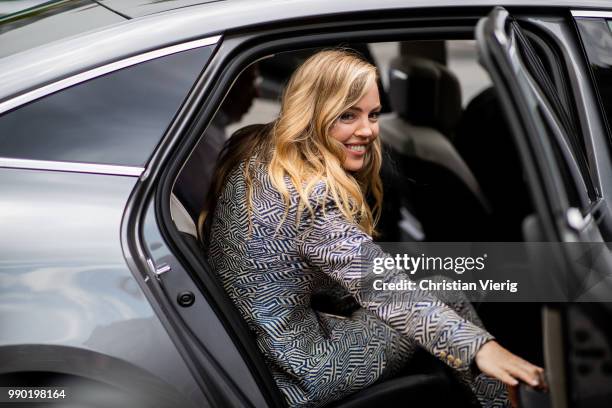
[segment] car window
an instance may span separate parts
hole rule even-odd
[[[102,76],[51,95],[10,112],[0,117],[0,157],[140,166],[144,165],[168,126],[211,53],[211,47],[202,47],[149,61]]]
[[[578,18],[576,20],[580,35],[591,69],[600,101],[601,106],[608,129],[608,133],[612,136],[610,132],[610,125],[612,122],[612,20],[608,20],[601,18]]]

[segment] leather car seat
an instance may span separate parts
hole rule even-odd
[[[497,241],[523,241],[521,223],[533,210],[528,189],[523,177],[523,172],[519,156],[510,131],[510,127],[505,117],[494,88],[490,87],[484,90],[472,99],[468,104],[456,132],[455,145],[478,179],[491,207],[494,234],[491,238]]]
[[[410,180],[410,185],[400,186],[406,192],[402,204],[410,215],[414,215],[421,225],[426,241],[465,241],[486,240],[489,205],[473,173],[451,143],[455,128],[462,114],[460,85],[454,74],[441,64],[424,58],[402,56],[391,60],[389,72],[389,94],[393,113],[380,116],[380,132],[382,141],[393,151],[397,173]],[[402,216],[401,222],[405,222],[406,217]]]

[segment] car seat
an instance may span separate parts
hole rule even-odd
[[[518,153],[512,138],[509,124],[504,115],[494,88],[490,87],[481,92],[469,102],[457,130],[455,138],[455,146],[473,171],[489,201],[492,213],[491,220],[493,226],[491,239],[495,241],[522,241],[522,222],[533,210]]]
[[[405,56],[391,60],[389,72],[389,90],[390,100],[394,113],[380,116],[380,132],[383,143],[391,148],[396,159],[397,172],[409,180],[409,185],[403,185],[403,206],[417,218],[428,241],[469,241],[486,240],[489,205],[473,173],[451,143],[455,128],[462,114],[460,85],[454,74],[441,64],[425,58]],[[405,217],[399,222],[405,222]]]

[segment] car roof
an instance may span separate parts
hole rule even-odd
[[[10,12],[0,16],[0,58],[61,39],[76,35],[126,20],[125,18],[112,11],[89,0],[68,1],[26,2],[19,8],[11,3],[10,7],[3,6],[0,11]]]
[[[470,6],[482,7],[501,5],[509,7],[521,6],[538,7],[558,7],[591,8],[603,9],[611,7],[610,0],[510,0],[503,1],[493,0],[439,0],[423,1],[405,0],[400,2],[396,1],[377,2],[380,8],[385,8],[385,3],[393,3],[396,7],[400,5],[404,7],[425,7]],[[143,16],[191,6],[222,1],[226,3],[244,3],[238,0],[110,0],[98,0],[99,3],[129,18],[134,18]],[[345,2],[336,0],[332,1],[327,0],[323,1],[314,0],[290,1],[285,0],[286,6],[290,3],[298,3],[305,9],[314,9],[324,13],[330,3],[352,3],[355,9],[360,9],[364,2],[358,1]],[[265,8],[266,3],[278,3],[277,1],[255,0],[250,1]]]
[[[176,9],[202,4],[217,2],[222,0],[140,0],[98,0],[98,3],[120,14],[129,18],[135,18]]]
[[[123,6],[123,0],[107,0],[100,3],[107,7],[113,6],[126,12],[130,10],[157,11],[150,14],[109,25],[68,38],[62,39],[0,59],[0,112],[4,111],[4,102],[45,84],[119,60],[162,47],[210,36],[216,36],[228,31],[266,24],[284,22],[299,18],[317,19],[332,16],[340,19],[342,14],[362,11],[366,12],[441,8],[446,10],[477,8],[481,10],[498,5],[510,7],[537,7],[538,11],[544,7],[607,10],[612,9],[612,3],[607,0],[507,0],[371,0],[267,0],[258,1],[248,0],[232,0],[207,2],[192,0],[127,0]]]
[[[508,0],[504,1],[492,0],[441,0],[419,1],[410,0],[388,1],[382,2],[377,2],[378,7],[385,8],[385,3],[393,3],[394,7],[400,6],[405,7],[435,7],[458,6],[490,6],[501,5],[509,7],[527,6],[532,7],[561,7],[584,8],[611,8],[610,0]],[[104,0],[98,0],[99,3],[129,18],[134,18],[181,8],[215,2],[244,3],[238,0]],[[343,1],[313,0],[292,1],[284,0],[285,4],[281,4],[277,1],[258,0],[249,2],[265,7],[267,3],[274,3],[281,7],[294,8],[288,3],[296,3],[306,9],[315,9],[324,13],[330,4]],[[353,2],[353,7],[361,8],[361,4]],[[358,3],[368,3],[368,1],[361,1]]]

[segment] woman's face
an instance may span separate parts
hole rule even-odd
[[[378,120],[381,108],[377,84],[372,84],[364,96],[353,106],[341,114],[331,127],[330,136],[343,144],[345,149],[346,157],[343,166],[345,170],[354,172],[359,170],[363,167],[366,153],[371,149],[372,142],[378,137],[379,131],[379,127]]]

